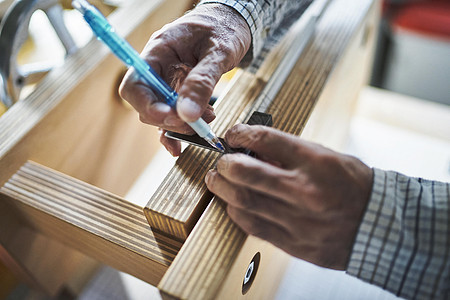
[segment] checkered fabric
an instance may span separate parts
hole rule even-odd
[[[298,19],[313,0],[296,0],[284,1],[278,0],[274,1],[262,0],[250,0],[246,1],[232,0],[203,0],[198,5],[210,3],[218,3],[226,5],[233,8],[246,20],[252,35],[252,43],[251,48],[240,64],[246,65],[251,64],[246,71],[254,72],[257,70],[269,51],[282,37],[293,23]]]
[[[394,172],[374,169],[374,180],[372,193],[354,244],[347,272],[352,275],[390,291],[401,297],[408,299],[450,299],[450,188],[450,184],[410,177]]]

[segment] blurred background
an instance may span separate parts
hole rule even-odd
[[[371,85],[407,95],[450,105],[450,87],[449,83],[450,73],[450,0],[384,0],[383,5],[383,17],[381,21],[379,35]]]

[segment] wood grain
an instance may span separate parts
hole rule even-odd
[[[253,237],[249,237],[236,226],[227,215],[223,202],[217,199],[213,199],[185,243],[168,271],[158,286],[164,299],[238,299],[243,296],[241,290],[244,276],[251,259],[258,251],[261,255],[261,263],[254,283],[247,296],[251,299],[272,299],[280,281],[285,267],[288,261],[288,255],[266,242]],[[179,276],[183,273],[187,276]]]
[[[117,83],[124,71],[122,63],[99,41],[94,39],[76,53],[67,59],[63,65],[53,70],[47,76],[30,96],[12,106],[0,119],[0,170],[0,185],[4,183],[20,166],[30,159],[120,195],[124,195],[159,147],[159,138],[156,128],[142,124],[134,111],[122,105],[117,94]],[[151,33],[172,19],[180,15],[191,6],[191,1],[160,0],[156,1],[135,0],[110,15],[110,20],[120,34],[139,50],[143,47]]]
[[[295,65],[282,90],[275,98],[268,110],[274,115],[274,126],[295,134],[300,134],[307,124],[308,119],[317,102],[324,101],[322,97],[330,94],[325,92],[329,83],[333,87],[347,84],[357,78],[362,72],[352,72],[350,78],[341,75],[348,65],[359,68],[359,64],[365,63],[364,75],[368,72],[368,64],[361,60],[367,58],[371,51],[369,47],[373,41],[374,35],[369,36],[369,43],[361,43],[367,25],[376,22],[379,2],[370,0],[336,0],[331,2],[328,8],[320,19],[313,41]],[[269,253],[269,260],[284,255],[281,251],[248,236],[237,227],[227,216],[224,204],[218,199],[214,198],[186,240],[177,256],[158,286],[165,299],[210,299],[236,297],[232,299],[246,298],[261,299],[270,298],[276,282],[265,281],[264,272],[255,278],[255,291],[242,295],[239,282],[233,281],[233,277],[243,278],[243,273],[248,263],[238,262],[241,256],[250,257],[256,249],[261,249],[262,259]],[[343,113],[351,109],[351,101],[344,101]],[[348,88],[353,90],[351,94],[356,94],[360,87],[351,83]],[[340,95],[335,95],[334,101],[341,101]],[[344,125],[343,123],[337,123],[336,128]],[[257,248],[252,247],[256,243],[261,243]],[[358,55],[359,50],[367,55]],[[280,271],[273,266],[273,272]]]
[[[61,242],[117,269],[124,271],[152,284],[157,284],[176,255],[182,243],[172,239],[165,234],[152,232],[142,212],[142,208],[110,193],[63,174],[29,161],[12,176],[0,190],[0,200],[6,202],[33,228]],[[24,247],[22,257],[35,255],[32,247]],[[27,244],[22,242],[22,246]]]
[[[219,136],[223,136],[227,129],[238,123],[246,122],[254,111],[265,112],[271,101],[289,73],[301,52],[308,43],[308,37],[314,30],[314,23],[326,1],[317,1],[316,5],[306,12],[303,17],[299,20],[286,37],[268,56],[258,71],[254,74],[243,70],[239,70],[230,84],[228,89],[218,100],[218,104],[215,110],[218,117],[212,124],[212,128]],[[213,196],[208,192],[203,180],[207,171],[214,167],[219,156],[217,153],[189,146],[182,154],[157,190],[150,199],[144,210],[149,223],[152,227],[161,230],[181,239],[186,238],[210,200]]]
[[[67,58],[64,64],[54,69],[39,84],[34,92],[14,105],[0,117],[0,187],[27,161],[31,160],[122,196],[126,193],[159,148],[159,137],[156,128],[142,124],[134,111],[124,106],[117,94],[117,84],[125,70],[121,62],[111,54],[101,42],[94,39],[74,55]],[[121,35],[125,37],[137,50],[142,49],[152,32],[179,16],[192,7],[192,0],[134,0],[110,14],[108,18]],[[61,286],[62,281],[47,281],[44,276],[53,272],[55,277],[63,278],[74,271],[67,268],[39,270],[33,267],[37,265],[18,253],[9,242],[7,230],[0,230],[0,258],[22,281],[27,277],[34,287],[45,286],[45,282],[50,282],[44,290],[51,295]],[[71,250],[67,247],[64,255],[55,255],[55,252],[61,253],[61,248],[47,238],[48,242],[40,243],[49,247],[34,248],[36,261],[51,259],[63,266],[64,260],[70,260]],[[17,210],[1,209],[0,219],[5,220],[18,219],[13,213],[21,213]],[[38,231],[34,231],[35,239],[46,239]],[[9,228],[15,225],[6,222],[4,228]],[[44,218],[46,214],[37,214]]]
[[[317,36],[306,53],[293,69],[297,76],[291,76],[286,80],[282,89],[270,106],[267,111],[274,116],[274,127],[284,131],[338,150],[342,150],[347,137],[350,121],[362,86],[367,84],[371,68],[376,32],[380,12],[379,1],[375,0],[369,11],[367,1],[348,4],[352,7],[351,11],[347,8],[345,13],[336,8],[336,14],[356,14],[355,10],[360,9],[365,15],[364,19],[354,17],[347,20],[343,17],[333,20],[333,30],[329,30],[328,24],[322,22],[317,25]],[[292,99],[299,99],[299,101],[292,101]],[[283,112],[295,112],[287,114]]]

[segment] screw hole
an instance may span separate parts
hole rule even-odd
[[[254,255],[245,272],[242,287],[242,294],[244,295],[248,292],[254,281],[259,265],[261,256],[259,252]]]
[[[20,87],[24,87],[23,86],[25,82],[24,78],[21,76],[17,78],[16,79],[16,85]]]

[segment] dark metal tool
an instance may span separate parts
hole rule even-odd
[[[166,137],[181,141],[186,142],[192,145],[205,148],[210,150],[220,152],[215,148],[209,144],[203,139],[196,134],[192,135],[188,135],[180,134],[175,132],[167,131],[165,134]],[[247,123],[249,125],[262,125],[271,127],[273,123],[272,117],[270,114],[254,111]],[[255,156],[247,149],[239,148],[232,148],[228,146],[224,139],[219,137],[219,139],[225,148],[225,153],[236,153],[238,152],[247,154],[251,156]]]

